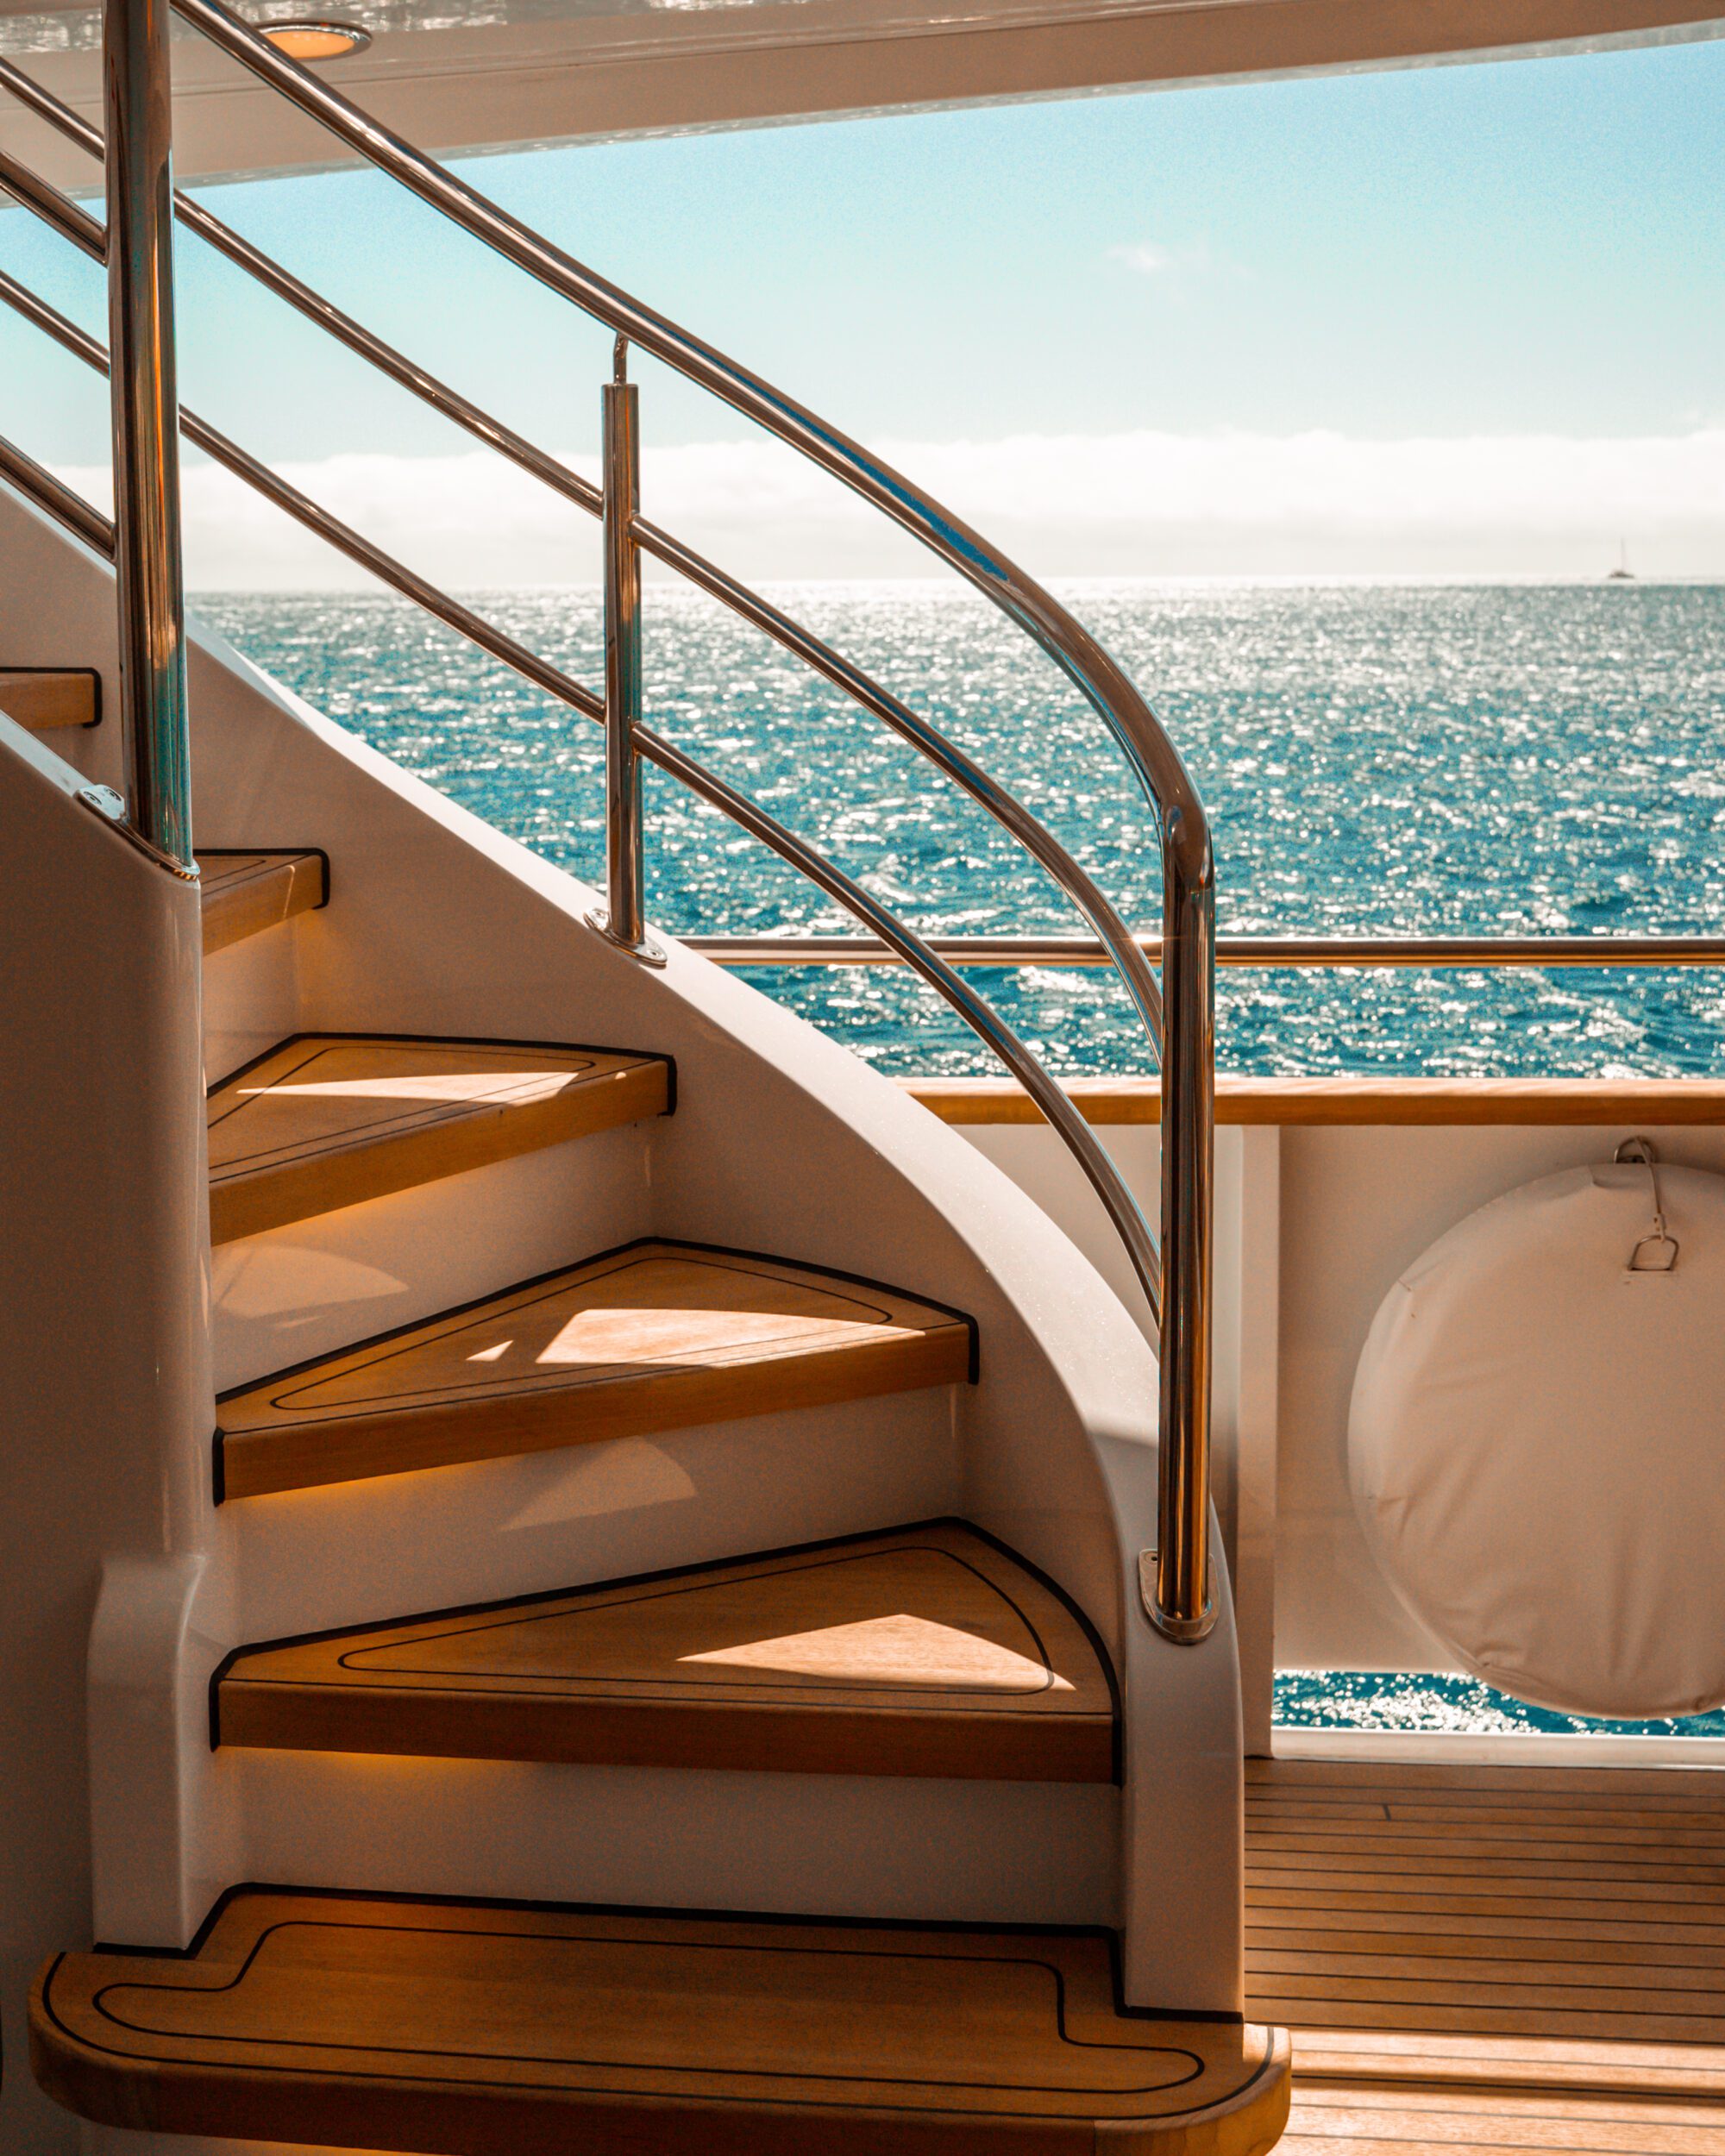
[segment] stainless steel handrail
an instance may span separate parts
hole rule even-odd
[[[102,223],[3,150],[0,148],[0,191],[11,194],[18,203],[55,227],[65,237],[99,265],[106,262],[106,234]]]
[[[856,666],[761,595],[652,523],[637,517],[633,538],[643,550],[761,630],[920,751],[1007,829],[1061,887],[1096,931],[1108,962],[1122,972],[1146,1028],[1159,1040],[1163,1021],[1160,990],[1139,944],[1099,886],[1042,824],[950,740]],[[595,517],[604,517],[603,492],[357,323],[182,192],[174,198],[181,222],[264,285],[436,411]],[[85,153],[99,160],[104,154],[100,134],[14,64],[0,55],[0,84]],[[99,260],[104,235],[72,203],[25,172],[36,213]]]
[[[1160,1477],[1156,1586],[1149,1614],[1170,1638],[1201,1639],[1214,1620],[1209,1589],[1208,1507],[1209,1371],[1214,1090],[1214,867],[1207,817],[1172,742],[1134,686],[1099,643],[1038,584],[964,523],[888,466],[772,385],[598,275],[430,160],[292,60],[216,0],[173,0],[179,13],[240,63],[461,228],[613,330],[753,420],[867,499],[976,586],[1052,659],[1103,719],[1126,755],[1160,820],[1164,877],[1163,1023],[1158,1040],[1164,1094],[1161,1260],[1166,1282],[1159,1341]]]
[[[1162,1479],[1156,1591],[1147,1605],[1155,1621],[1174,1639],[1201,1639],[1211,1625],[1208,1540],[1209,1213],[1214,1028],[1211,953],[1214,883],[1204,813],[1171,743],[1108,655],[1038,586],[899,475],[771,387],[587,271],[352,107],[210,0],[181,0],[181,12],[245,65],[466,229],[599,319],[758,422],[875,504],[972,581],[1063,668],[1114,732],[1161,818],[1164,868],[1164,1001],[1141,951],[1091,881],[1018,805],[957,750],[783,616],[638,519],[630,536],[662,557],[683,553],[703,586],[800,655],[884,717],[1026,840],[1088,917],[1139,1006],[1164,1064],[1163,1271],[1137,1208],[1104,1156],[1099,1157],[1104,1194],[1153,1303],[1160,1302]],[[187,434],[301,519],[437,615],[556,693],[545,665],[351,532],[200,423],[188,421]],[[1000,1021],[899,924],[892,924],[915,964],[1015,1069]],[[685,781],[779,848],[800,844],[707,773]],[[810,849],[805,873],[869,923],[892,918]],[[450,415],[530,467],[551,463],[470,407]],[[1082,1121],[1051,1105],[1051,1116],[1095,1181],[1099,1163],[1083,1160]],[[396,378],[420,393],[453,394],[385,348]],[[279,270],[285,296],[310,313],[327,305]],[[344,342],[377,341],[337,314]],[[554,466],[561,491],[580,499],[580,492]],[[592,695],[565,682],[580,709]],[[1051,1105],[1065,1098],[1044,1075]]]
[[[107,140],[105,248],[109,298],[117,644],[122,732],[129,773],[127,820],[141,838],[190,878],[198,874],[193,848],[179,497],[179,436],[172,259],[174,233],[168,0],[104,0],[103,70]]]
[[[604,617],[605,620],[607,906],[588,917],[592,926],[643,962],[662,967],[666,956],[647,934],[645,918],[645,846],[642,768],[636,739],[643,718],[642,581],[639,546],[635,530],[639,508],[640,458],[638,390],[627,379],[627,345],[619,336],[613,350],[613,379],[602,389]]]
[[[1161,1294],[1157,1254],[1147,1225],[1124,1181],[1062,1088],[999,1017],[923,940],[822,854],[780,824],[762,808],[649,729],[639,727],[634,736],[637,751],[731,818],[871,927],[898,960],[910,965],[960,1012],[1019,1081],[1076,1156],[1126,1244],[1153,1312],[1159,1311]],[[433,593],[449,624],[553,696],[590,718],[605,719],[604,699],[441,593]],[[30,492],[56,489],[89,518],[98,520],[96,513],[22,454],[0,440],[0,464]],[[241,468],[252,461],[193,415],[181,412],[187,436],[216,454],[234,456]],[[105,358],[87,335],[60,317],[55,332],[66,347],[105,369]],[[10,299],[25,289],[0,272],[0,298]],[[33,319],[53,312],[34,295],[27,294]]]
[[[1402,936],[1289,937],[1223,933],[1215,937],[1215,963],[1222,968],[1695,968],[1725,964],[1725,937],[1685,934],[1503,937]],[[683,937],[685,945],[724,966],[868,966],[899,963],[896,953],[877,940],[826,935],[721,936]],[[1112,963],[1111,953],[1098,941],[1062,935],[947,937],[931,935],[928,947],[951,964],[996,968],[1100,968]],[[1147,961],[1160,956],[1161,938],[1140,934],[1132,939]]]
[[[1152,1311],[1159,1310],[1162,1289],[1156,1247],[1133,1197],[1081,1119],[1070,1114],[1066,1095],[986,1004],[928,946],[841,870],[695,761],[645,728],[635,729],[637,750],[730,815],[875,930],[899,961],[910,964],[957,1010],[1025,1084],[1072,1148],[1131,1252]],[[179,414],[185,436],[324,538],[537,686],[590,718],[606,719],[606,700],[398,562],[302,495],[191,411]],[[4,272],[0,272],[0,298],[97,372],[107,373],[108,359],[97,340]],[[92,518],[97,513],[67,493]]]

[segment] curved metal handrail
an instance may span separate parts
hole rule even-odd
[[[641,728],[637,737],[649,759],[732,818],[860,918],[952,1005],[1023,1083],[1072,1149],[1131,1254],[1153,1313],[1159,1313],[1161,1287],[1156,1247],[1135,1200],[1066,1095],[999,1015],[921,938],[819,852],[781,825],[764,810],[659,735]],[[310,529],[540,688],[589,718],[605,720],[602,698],[336,519],[193,412],[181,409],[181,423],[186,437]],[[106,376],[109,356],[97,340],[3,271],[0,273],[0,298],[93,369]],[[47,485],[89,519],[105,526],[110,552],[112,525],[22,452],[13,451],[21,482],[34,492]]]
[[[642,728],[635,736],[643,755],[756,837],[859,918],[957,1011],[1019,1081],[1072,1150],[1126,1247],[1154,1313],[1160,1312],[1157,1257],[1148,1225],[1124,1181],[1063,1090],[987,1002],[928,943],[820,852],[776,822],[763,808],[651,730]],[[505,664],[584,716],[604,721],[601,698],[432,586],[421,603]],[[0,437],[0,469],[39,498],[84,536],[112,548],[112,525],[31,459]],[[181,411],[186,436],[274,499],[294,492],[194,415]],[[302,498],[304,521],[381,575],[417,582],[409,572]],[[33,295],[28,315],[78,356],[106,373],[106,356],[87,335],[60,317],[53,326],[40,318],[53,312]],[[0,272],[0,296],[16,305],[22,287]]]
[[[916,747],[1016,837],[1082,912],[1127,986],[1151,1038],[1159,1038],[1163,1014],[1155,972],[1113,903],[1051,832],[957,745],[841,655],[733,576],[647,520],[637,518],[632,535],[644,550],[765,633]],[[259,282],[429,406],[595,517],[603,516],[602,491],[357,322],[178,189],[173,202],[179,221]],[[0,185],[15,167],[21,196],[38,216],[95,260],[103,260],[104,235],[77,204],[0,152]],[[0,54],[0,85],[89,156],[101,160],[104,147],[98,130]],[[384,580],[401,590],[406,572],[398,565]]]
[[[1033,817],[951,742],[780,611],[637,517],[630,537],[774,638],[884,721],[979,802],[1033,855],[1085,914],[1130,990],[1164,1063],[1162,1263],[1136,1204],[1059,1087],[986,1004],[928,948],[831,864],[668,743],[641,732],[641,750],[785,856],[900,951],[1020,1077],[1079,1160],[1124,1240],[1160,1323],[1161,1529],[1151,1615],[1173,1639],[1196,1639],[1208,1631],[1208,1485],[1209,1203],[1214,1043],[1214,875],[1204,811],[1172,743],[1129,680],[1082,627],[1018,567],[896,473],[790,398],[575,261],[330,91],[213,0],[174,0],[181,14],[250,70],[474,236],[821,466],[957,569],[1053,659],[1107,724],[1160,816],[1164,875],[1161,998],[1145,954],[1103,893]],[[183,196],[175,204],[191,229],[398,381],[588,510],[604,506],[594,489],[367,331]],[[186,415],[186,436],[394,587],[574,707],[598,713],[601,701],[341,523],[204,423]],[[0,184],[100,260],[100,228],[9,159],[0,164]],[[10,65],[0,61],[0,78],[82,148],[99,151],[93,131]],[[22,310],[91,364],[106,365],[93,341],[37,302]],[[34,299],[7,279],[5,298]]]
[[[1115,732],[1165,820],[1176,857],[1208,876],[1208,830],[1201,804],[1175,746],[1128,677],[1081,624],[1020,568],[891,467],[773,385],[593,271],[433,161],[287,56],[216,0],[172,0],[175,12],[361,155],[501,256],[806,455],[880,509],[982,591],[1055,660]]]
[[[1110,960],[1123,975],[1146,1028],[1156,1038],[1162,1026],[1161,991],[1140,944],[1106,894],[1051,832],[957,745],[818,637],[700,555],[643,519],[636,519],[631,532],[644,549],[762,630],[883,721],[955,781],[1025,847],[1088,918]],[[216,429],[189,412],[183,415],[186,436],[292,516],[395,589],[523,672],[521,647],[511,644],[506,653],[478,632],[483,619],[305,497]],[[106,372],[106,355],[94,340],[10,275],[0,271],[0,298],[85,363]],[[599,516],[603,497],[591,484],[472,406],[483,439],[508,436],[515,457],[580,506]],[[33,176],[28,207],[62,236],[100,261],[105,250],[103,230],[59,191]],[[395,376],[436,408],[457,394],[392,352],[400,367]],[[267,282],[298,285],[266,256]],[[356,339],[375,342],[358,324],[349,324]],[[230,235],[240,261],[248,244]],[[0,82],[16,72],[0,58]],[[320,297],[301,287],[308,301],[322,308]]]

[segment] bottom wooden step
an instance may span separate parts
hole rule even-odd
[[[1260,2027],[1131,2015],[1118,2008],[1111,1939],[1097,1932],[982,1930],[530,1908],[246,1888],[231,1894],[190,1955],[66,1954],[48,1965],[32,1997],[32,2063],[47,2092],[87,2119],[139,2129],[453,2156],[980,2156],[985,2152],[1087,2156],[1102,2143],[1120,2156],[1255,2156],[1275,2143],[1288,2115],[1288,2040]]]

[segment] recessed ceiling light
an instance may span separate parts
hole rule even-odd
[[[300,61],[329,60],[364,49],[372,41],[369,31],[356,24],[331,21],[309,20],[268,22],[259,26],[264,36],[284,54]]]

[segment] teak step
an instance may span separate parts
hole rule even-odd
[[[66,1953],[47,1965],[32,1996],[32,2063],[47,2093],[90,2120],[147,2131],[473,2156],[1086,2156],[1103,2144],[1124,2156],[1256,2156],[1273,2142],[1288,2113],[1289,2051],[1281,2032],[1237,2023],[1159,2020],[1120,2010],[1110,1939],[1096,1932],[988,1929],[640,1914],[242,1888],[229,1896],[190,1958]]]
[[[215,1087],[208,1100],[211,1237],[217,1244],[669,1110],[672,1100],[671,1065],[662,1057],[541,1044],[319,1035],[292,1037]]]
[[[963,1381],[974,1373],[974,1329],[961,1315],[870,1283],[766,1257],[649,1238],[229,1393],[218,1403],[217,1491],[235,1498],[590,1443]]]
[[[65,728],[89,728],[99,724],[101,717],[101,680],[97,670],[85,668],[54,668],[47,669],[0,669],[0,711],[29,731],[45,731]]]
[[[323,907],[329,898],[328,859],[317,849],[248,850],[200,849],[195,856],[200,873],[204,951],[206,957],[299,914]]]
[[[523,1761],[1060,1782],[1108,1782],[1114,1773],[1114,1706],[1109,1676],[1086,1626],[1059,1594],[1020,1561],[961,1521],[939,1521],[825,1545],[240,1651],[220,1676],[216,1691],[218,1741],[227,1745]]]

